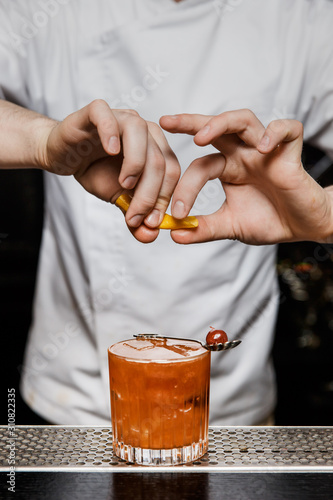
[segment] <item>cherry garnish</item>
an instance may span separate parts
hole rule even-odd
[[[222,330],[218,330],[212,327],[211,328],[211,329],[207,335],[206,338],[206,343],[209,345],[213,345],[227,342],[228,338],[226,332]]]

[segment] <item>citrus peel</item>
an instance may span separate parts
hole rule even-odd
[[[166,229],[170,230],[181,229],[189,229],[198,227],[199,222],[195,216],[189,216],[182,219],[177,219],[170,215],[165,214],[161,223],[159,226],[159,229]],[[131,201],[131,196],[127,194],[123,194],[118,197],[115,203],[125,214],[128,209]]]

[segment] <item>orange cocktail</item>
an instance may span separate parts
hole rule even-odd
[[[155,338],[141,335],[136,338],[118,343],[108,348],[109,360],[113,444],[116,455],[126,460],[149,465],[184,463],[197,459],[207,451],[208,439],[209,388],[210,376],[210,353],[199,342],[169,338]]]

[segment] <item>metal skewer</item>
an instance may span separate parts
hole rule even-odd
[[[157,334],[144,333],[140,334],[132,335],[137,338],[154,338],[163,340],[168,339],[188,341],[198,342],[201,346],[210,351],[221,351],[231,349],[237,347],[241,342],[241,340],[235,340],[224,342],[225,343],[209,344],[193,339],[189,338],[169,337],[165,337]]]

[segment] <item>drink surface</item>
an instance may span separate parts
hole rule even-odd
[[[188,358],[200,355],[206,352],[206,349],[198,342],[193,341],[168,338],[164,338],[160,339],[156,338],[136,338],[117,343],[110,347],[109,351],[115,355],[134,360],[168,361],[181,360],[185,361]]]
[[[115,442],[145,449],[174,449],[207,440],[208,422],[210,367],[210,353],[198,343],[191,341],[180,341],[176,339],[145,339],[126,340],[109,348],[109,361],[112,423]]]

